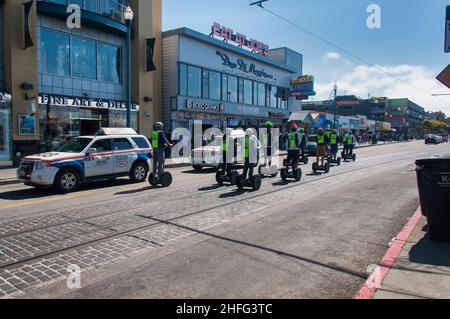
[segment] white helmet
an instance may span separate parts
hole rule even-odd
[[[255,131],[251,128],[248,128],[245,132],[246,135],[249,136],[253,136],[255,135]]]
[[[227,128],[226,131],[226,135],[229,136],[233,133],[233,129],[231,128]]]

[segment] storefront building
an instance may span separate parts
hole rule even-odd
[[[170,129],[183,128],[191,130],[194,121],[202,120],[204,130],[211,127],[256,127],[270,119],[279,127],[285,127],[292,110],[301,110],[301,101],[291,98],[289,91],[291,78],[302,75],[302,55],[287,48],[264,51],[264,55],[257,54],[246,49],[197,32],[187,28],[183,28],[163,33],[163,65],[162,95],[163,99],[163,118],[166,123],[170,123]]]
[[[161,120],[160,101],[161,0],[97,0],[81,1],[59,0],[37,0],[24,4],[18,0],[11,0],[4,3],[5,17],[3,22],[5,42],[5,85],[6,92],[11,92],[12,104],[10,126],[12,133],[12,158],[16,164],[21,157],[34,153],[55,150],[70,138],[82,135],[93,135],[102,127],[125,127],[127,115],[128,71],[131,66],[131,125],[142,134],[150,136],[153,122]],[[127,27],[123,12],[129,4],[135,13],[132,25],[131,57],[132,65],[128,65],[128,54]],[[80,23],[77,27],[69,17],[75,12],[68,9],[68,4],[77,4],[81,10]],[[148,48],[149,39],[154,46]]]

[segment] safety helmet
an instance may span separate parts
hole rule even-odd
[[[233,129],[231,128],[227,128],[226,131],[226,135],[230,136],[233,132]]]
[[[305,129],[303,127],[302,129],[301,127],[300,132],[305,133]]]
[[[337,134],[337,130],[335,128],[333,131],[334,134]]]
[[[351,130],[347,133],[350,135],[353,135],[353,132]]]
[[[274,126],[273,122],[271,121],[266,121],[265,124],[267,127],[273,128]]]
[[[163,129],[164,128],[164,124],[162,122],[159,122],[155,123],[155,128],[158,129]]]
[[[254,136],[255,134],[254,130],[252,128],[248,128],[245,132],[246,136]]]
[[[319,128],[318,131],[319,133],[323,133],[323,128]]]

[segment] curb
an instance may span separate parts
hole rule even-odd
[[[390,248],[382,260],[355,297],[353,299],[366,300],[370,300],[374,298],[375,294],[380,287],[395,264],[397,259],[408,240],[417,226],[422,216],[423,215],[420,206],[416,212],[403,229],[397,236]]]
[[[0,180],[0,186],[16,184],[20,184],[21,182],[20,180],[14,179],[8,179],[4,180]]]

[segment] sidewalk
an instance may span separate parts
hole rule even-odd
[[[16,177],[16,168],[11,168],[1,169],[0,167],[0,186],[20,183],[20,182]],[[166,162],[166,168],[185,167],[190,166],[190,164],[182,163],[183,164],[177,163],[171,159],[167,159]],[[395,142],[390,142],[388,143],[379,143],[375,145],[369,144],[365,144],[356,146],[357,150],[359,148],[363,148],[380,146],[384,145],[395,144]]]
[[[382,283],[375,286],[379,288],[375,291],[369,291],[366,284],[356,298],[363,299],[450,299],[450,243],[434,242],[427,238],[427,219],[422,216],[419,210],[417,214],[412,220],[416,227],[411,227],[411,233],[402,244],[399,238],[394,242],[394,246],[400,242],[404,247],[396,253],[391,250],[380,264],[381,270],[378,274],[380,278],[374,280]],[[374,282],[373,274],[368,282]]]

